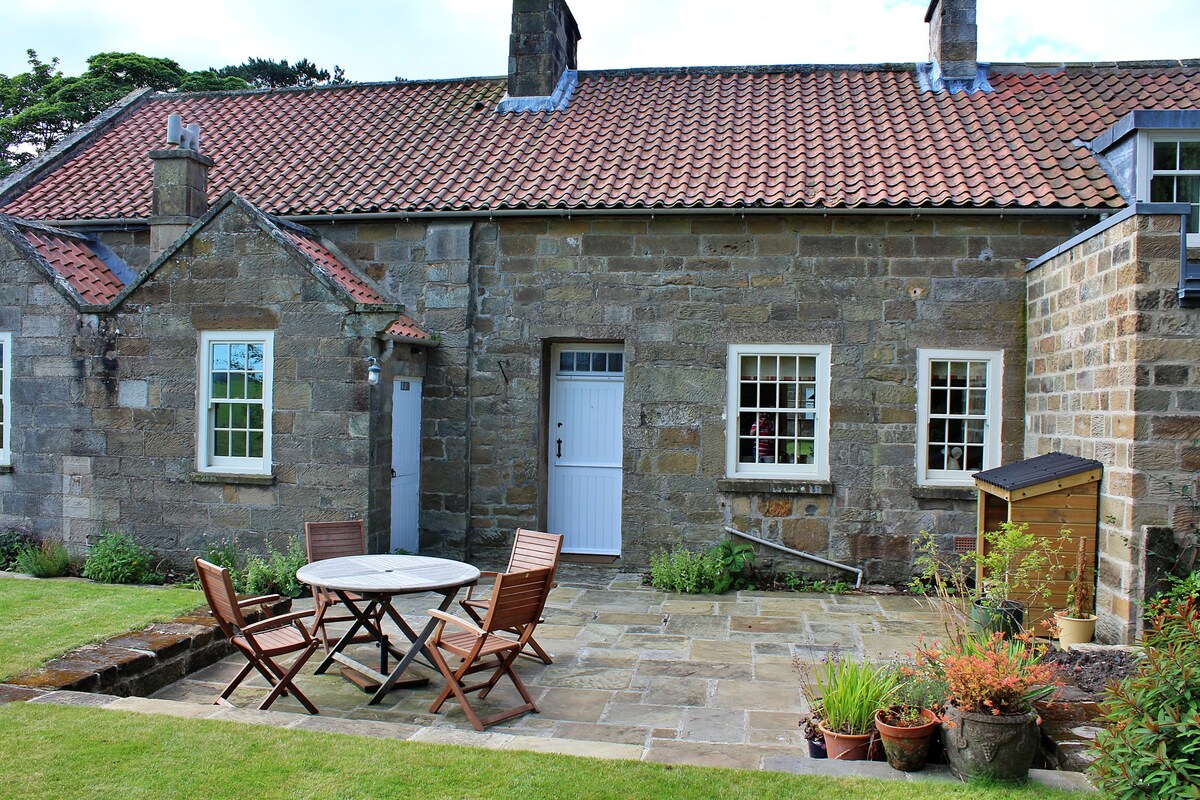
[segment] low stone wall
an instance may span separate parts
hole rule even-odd
[[[0,697],[6,694],[20,700],[21,688],[31,690],[65,690],[102,693],[119,696],[146,696],[194,671],[219,661],[234,650],[211,615],[199,611],[168,622],[151,624],[143,630],[122,634],[100,643],[79,648],[34,670],[16,676],[0,687]],[[270,605],[269,614],[273,616],[289,612],[292,600],[285,599]],[[253,622],[264,617],[262,611],[254,610],[246,613],[247,622]]]

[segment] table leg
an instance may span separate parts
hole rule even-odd
[[[323,674],[337,661],[336,657],[345,647],[349,645],[360,628],[365,629],[370,636],[377,641],[382,640],[385,645],[382,649],[386,652],[386,638],[383,634],[373,623],[370,616],[375,607],[379,604],[379,600],[369,599],[365,610],[360,610],[349,598],[345,592],[335,591],[347,609],[356,619],[348,630],[329,651],[325,657],[315,670],[315,674]]]
[[[369,702],[371,705],[380,703],[419,653],[431,663],[432,657],[426,648],[426,643],[438,624],[436,619],[431,618],[419,634],[410,627],[388,602],[384,607],[384,611],[411,640],[412,644],[407,653],[394,670],[376,691]],[[444,597],[438,609],[445,612],[457,594],[459,586],[439,592]]]

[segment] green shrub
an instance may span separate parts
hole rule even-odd
[[[677,546],[669,552],[661,551],[651,557],[651,583],[656,589],[669,592],[698,593],[720,593],[729,587],[728,577],[719,556],[713,551],[701,553],[691,551],[681,546]]]
[[[143,584],[160,583],[162,578],[153,568],[153,555],[149,549],[138,546],[130,536],[113,532],[105,532],[100,539],[89,548],[82,573],[83,577],[102,583],[119,584]]]
[[[875,711],[888,707],[897,686],[895,675],[891,669],[876,666],[867,661],[854,661],[832,654],[823,667],[813,674],[820,700],[823,724],[829,731],[851,735],[864,735],[872,731]]]
[[[297,537],[290,542],[287,551],[282,553],[268,544],[266,556],[252,556],[247,559],[245,569],[233,575],[235,588],[240,592],[257,595],[262,594],[279,594],[286,597],[299,597],[307,587],[296,578],[296,571],[308,562],[303,542]]]
[[[40,578],[49,578],[60,577],[66,574],[70,565],[70,556],[64,545],[56,541],[45,541],[38,543],[28,543],[22,546],[16,557],[16,566],[18,571]]]
[[[223,539],[218,543],[208,542],[203,559],[219,567],[227,568],[236,573],[238,568],[238,561],[236,548],[234,544],[228,540]]]
[[[34,543],[33,537],[24,531],[16,530],[0,531],[0,570],[11,570],[17,567],[17,557],[20,551],[24,546]]]
[[[1148,653],[1135,674],[1108,688],[1103,706],[1111,727],[1097,734],[1094,746],[1095,759],[1092,768],[1102,789],[1119,800],[1138,798],[1200,798],[1200,601],[1190,597],[1173,604],[1165,597],[1155,604],[1156,613],[1144,638]]]

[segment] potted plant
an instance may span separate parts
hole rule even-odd
[[[938,713],[945,702],[948,690],[946,682],[926,666],[903,664],[896,669],[897,687],[889,706],[876,712],[875,723],[880,735],[889,766],[905,772],[922,770],[926,764],[933,738],[937,732],[940,720]]]
[[[896,687],[895,678],[891,670],[878,667],[865,660],[860,662],[838,657],[836,653],[824,659],[824,668],[817,670],[813,678],[820,695],[821,718],[818,724],[830,759],[849,760],[868,760],[871,741],[875,733],[874,721],[875,711],[889,704],[889,699]]]
[[[997,631],[989,636],[969,633],[953,637],[947,647],[918,645],[917,662],[945,680],[949,691],[949,701],[941,717],[941,730],[947,758],[952,772],[962,779],[977,777],[1007,781],[1022,781],[1026,779],[1040,743],[1039,720],[1033,704],[1053,694],[1060,683],[1057,665],[1041,663],[1046,647],[1035,644],[1025,633],[1011,639]]]
[[[980,633],[1000,632],[1011,637],[1024,631],[1024,612],[1028,603],[1035,599],[1043,599],[1049,595],[1053,560],[1059,550],[1049,540],[1030,533],[1028,522],[1016,523],[1006,521],[1000,523],[999,530],[984,532],[985,552],[969,552],[965,558],[979,567],[979,578],[971,611],[972,626]]]
[[[815,709],[810,713],[804,716],[800,722],[802,734],[807,743],[808,753],[811,758],[818,759],[828,758],[828,754],[824,738],[820,728],[820,709]]]
[[[1068,650],[1072,644],[1091,642],[1094,635],[1097,617],[1092,611],[1092,586],[1090,565],[1086,563],[1085,541],[1080,539],[1078,547],[1074,580],[1067,593],[1067,609],[1055,612],[1055,625],[1061,649]]]

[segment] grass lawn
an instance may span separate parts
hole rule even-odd
[[[135,800],[166,797],[240,800],[282,798],[510,798],[520,800],[551,798],[742,798],[758,800],[818,797],[822,800],[938,800],[956,798],[983,800],[1064,800],[1097,795],[1057,792],[1041,788],[994,788],[937,783],[844,779],[653,764],[414,743],[205,720],[195,720],[85,708],[13,703],[0,707],[0,728],[20,734],[0,736],[0,774],[6,795],[30,800],[72,798]]]
[[[34,580],[0,576],[0,680],[35,667],[74,648],[142,627],[151,622],[162,621],[203,606],[205,601],[201,592],[185,589],[120,586],[61,580]]]

